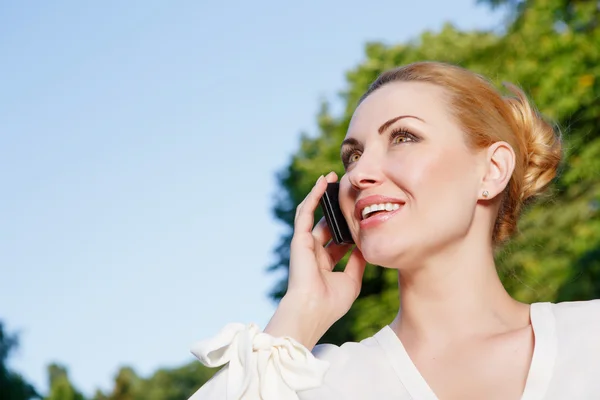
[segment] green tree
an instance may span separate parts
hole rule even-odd
[[[208,369],[198,362],[192,362],[182,367],[174,369],[161,369],[157,371],[148,379],[144,381],[140,389],[138,400],[186,400],[199,388],[213,376],[217,369]]]
[[[554,26],[560,28],[563,24],[568,26],[572,29],[580,32],[593,30],[597,27],[600,20],[600,8],[596,1],[588,0],[478,0],[477,3],[487,4],[494,8],[504,7],[508,8],[512,17],[514,26],[520,27],[520,19],[525,19],[526,14],[532,10],[541,9],[547,16],[553,20]]]
[[[270,270],[287,270],[295,209],[319,175],[330,170],[344,173],[339,158],[339,147],[358,99],[376,77],[386,69],[416,61],[431,60],[451,62],[492,77],[496,84],[506,81],[518,84],[528,92],[542,112],[562,127],[567,151],[565,167],[553,188],[554,196],[528,207],[520,224],[520,232],[511,243],[497,253],[502,280],[513,296],[524,301],[551,301],[595,298],[600,294],[600,269],[596,256],[600,248],[599,185],[596,171],[600,170],[600,143],[597,124],[600,114],[600,35],[590,16],[583,12],[590,3],[560,0],[527,1],[486,1],[496,5],[502,3],[512,7],[512,18],[503,33],[480,31],[463,32],[448,24],[438,32],[425,32],[416,40],[394,45],[370,42],[365,46],[365,60],[346,74],[346,86],[340,96],[345,106],[340,115],[332,115],[327,103],[322,104],[317,118],[318,132],[311,136],[303,134],[297,151],[286,166],[278,175],[280,190],[274,209],[274,216],[289,228],[275,249],[277,260]],[[360,339],[372,334],[393,319],[398,308],[397,273],[368,265],[361,294],[347,315],[335,324],[323,338],[322,342],[340,343]],[[286,292],[287,275],[274,288],[271,294],[277,300]]]
[[[95,400],[186,400],[199,388],[211,378],[218,369],[211,369],[204,366],[198,362],[191,362],[181,367],[172,369],[163,368],[156,371],[153,375],[148,378],[140,378],[131,367],[122,367],[115,376],[114,385],[109,394],[97,390],[93,398]]]
[[[139,396],[139,392],[142,381],[131,367],[121,367],[115,377],[113,392],[108,396],[107,400],[136,400]]]
[[[85,397],[78,391],[75,388],[70,381],[66,367],[53,363],[47,367],[50,391],[45,400],[85,400]]]
[[[32,385],[25,381],[23,377],[17,373],[9,369],[7,364],[11,354],[18,348],[18,339],[16,335],[10,335],[6,332],[2,321],[0,321],[0,394],[2,394],[2,400],[28,400],[40,397]]]
[[[92,399],[95,400],[109,400],[109,397],[105,394],[99,389],[97,389]]]

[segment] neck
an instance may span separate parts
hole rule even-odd
[[[404,269],[399,272],[400,301],[401,307],[396,320],[392,323],[392,327],[403,341],[433,341],[439,343],[449,342],[459,338],[466,339],[497,334],[520,328],[529,324],[529,307],[512,299],[503,287],[496,270],[492,246],[487,245],[468,246],[464,243],[455,246],[429,259],[426,264],[416,268]]]

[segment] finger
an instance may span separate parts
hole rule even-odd
[[[296,220],[297,219],[300,212],[305,203],[306,199],[306,198],[296,206],[296,210],[294,220]]]
[[[332,183],[337,181],[338,179],[338,178],[337,174],[333,171],[330,171],[325,177],[327,181],[327,182]]]
[[[321,197],[322,197],[327,187],[327,181],[322,175],[317,181],[311,191],[297,208],[296,212],[295,229],[300,232],[311,232],[314,224],[314,213]]]
[[[356,283],[358,289],[360,289],[366,265],[366,261],[358,247],[355,247],[352,252],[346,265],[344,272],[347,275]]]
[[[324,178],[328,183],[336,182],[337,180],[337,175],[334,171],[330,171]],[[303,200],[296,208],[296,214],[295,218],[296,218],[306,202],[308,195]],[[321,177],[323,176],[319,177],[315,186],[318,186],[318,182],[324,177]],[[311,188],[311,193],[313,192],[315,187],[314,186],[312,190]]]
[[[324,217],[323,216],[315,226],[312,232],[316,240],[320,245],[325,246],[331,239],[331,232]]]

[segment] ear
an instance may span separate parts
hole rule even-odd
[[[496,142],[489,147],[486,153],[486,166],[480,190],[479,198],[483,200],[490,200],[502,193],[508,184],[512,176],[515,165],[515,154],[511,146],[505,142]]]

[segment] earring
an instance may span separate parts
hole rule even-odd
[[[482,193],[482,195],[485,199],[486,198],[489,196],[489,192],[486,190],[485,189]]]

